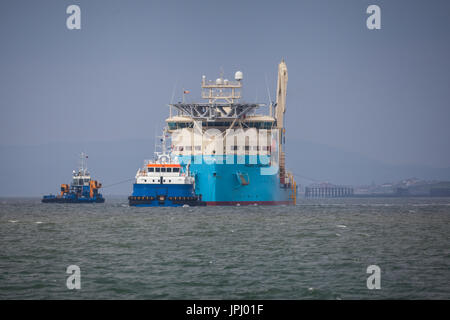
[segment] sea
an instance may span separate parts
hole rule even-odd
[[[141,208],[128,206],[126,197],[111,197],[103,204],[42,204],[39,198],[0,198],[0,299],[256,299],[319,300],[392,299],[450,299],[450,198],[371,198],[299,199],[297,206],[264,206]]]

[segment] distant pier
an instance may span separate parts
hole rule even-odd
[[[354,195],[354,191],[352,187],[342,186],[327,185],[325,186],[313,186],[305,187],[305,198],[330,198],[351,197]]]

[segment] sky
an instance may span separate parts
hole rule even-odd
[[[424,165],[435,167],[450,167],[450,89],[449,1],[306,0],[288,1],[253,1],[249,0],[205,1],[113,1],[47,0],[43,1],[1,0],[0,5],[0,146],[37,146],[52,143],[78,143],[122,141],[129,139],[148,139],[152,147],[156,129],[161,129],[168,114],[167,104],[173,100],[180,101],[183,88],[189,90],[188,101],[199,101],[201,75],[214,80],[222,70],[230,80],[238,69],[244,73],[244,101],[268,103],[267,84],[273,100],[275,96],[277,67],[281,59],[285,59],[289,75],[286,118],[287,136],[352,152],[389,164]],[[81,30],[69,30],[66,26],[66,8],[73,3],[81,7]],[[381,30],[370,30],[366,27],[367,7],[373,3],[381,7]]]

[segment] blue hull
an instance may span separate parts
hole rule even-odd
[[[243,164],[237,164],[238,158],[234,156],[235,164],[229,164],[220,156],[194,156],[179,156],[179,161],[183,165],[190,163],[189,172],[195,176],[195,189],[189,185],[134,185],[133,196],[155,198],[147,206],[162,206],[156,199],[157,195],[164,194],[168,197],[188,197],[197,196],[208,205],[283,205],[295,204],[296,190],[289,184],[281,184],[278,170],[253,159],[254,164],[250,164],[249,155],[239,159]],[[177,206],[181,204],[167,201],[164,206]]]
[[[176,207],[185,205],[194,206],[201,206],[206,204],[197,196],[195,195],[193,186],[190,184],[135,184],[133,186],[133,194],[128,198],[130,206],[140,206],[144,207],[153,206],[159,207],[161,206]]]
[[[260,204],[293,204],[293,190],[288,186],[280,184],[279,174],[267,175],[261,175],[261,167],[242,164],[191,164],[191,171],[195,176],[195,193],[202,195],[203,200],[209,205],[232,205],[239,204],[243,205]]]
[[[61,197],[59,197],[52,195],[47,195],[42,198],[41,202],[46,203],[104,203],[105,199],[101,196],[97,197],[79,197],[77,198],[75,194],[68,194],[70,195],[65,195]]]

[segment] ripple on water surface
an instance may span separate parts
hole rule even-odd
[[[1,239],[0,260],[0,299],[291,299],[382,299],[389,298],[412,299],[450,299],[450,257],[450,199],[356,199],[304,200],[297,206],[272,206],[181,208],[136,208],[127,206],[126,199],[115,198],[98,205],[43,204],[37,199],[3,199],[0,203],[0,235]],[[367,266],[376,264],[381,268],[381,290],[367,290]],[[68,265],[78,265],[81,270],[81,290],[68,290],[66,285]]]

